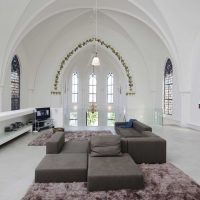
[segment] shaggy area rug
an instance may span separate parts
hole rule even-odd
[[[90,136],[101,135],[111,135],[112,133],[111,131],[105,130],[103,131],[65,131],[65,141],[74,140],[88,140],[92,137]],[[48,129],[48,130],[41,131],[39,136],[29,143],[28,146],[45,146],[47,141],[50,139],[53,134],[53,130],[52,129]]]
[[[189,177],[180,170],[171,164],[169,163],[160,165],[158,164],[153,165],[145,164],[138,165],[144,174],[145,188],[142,190],[131,190],[131,189],[111,191],[89,192],[87,190],[87,183],[34,183],[30,188],[25,196],[22,200],[200,200],[200,186],[197,184]]]

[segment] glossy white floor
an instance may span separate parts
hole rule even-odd
[[[34,170],[37,165],[45,154],[45,147],[32,147],[27,145],[37,134],[30,133],[0,148],[0,200],[20,200],[24,195],[29,187],[32,183],[34,179]],[[194,180],[200,184],[200,159],[199,155],[200,149],[200,132],[189,129],[182,128],[178,127],[168,126],[164,127],[157,126],[153,127],[153,132],[154,132],[167,140],[167,156],[168,162],[172,163],[194,179]],[[105,127],[100,127],[97,129],[105,130]],[[88,129],[86,128],[80,128],[83,129]]]

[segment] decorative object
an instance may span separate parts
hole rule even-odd
[[[4,130],[5,132],[9,132],[16,131],[21,128],[24,127],[25,124],[21,122],[17,122],[10,124],[10,125],[5,127]]]
[[[91,136],[100,135],[110,135],[113,133],[108,130],[104,130],[100,131],[65,131],[65,141],[75,140],[90,140]],[[28,146],[45,146],[48,140],[53,134],[53,129],[49,129],[47,130],[41,131],[41,133],[38,137],[28,144]]]
[[[111,51],[117,58],[121,64],[125,71],[127,76],[128,80],[129,91],[127,91],[126,95],[134,95],[135,93],[133,90],[133,79],[130,71],[131,71],[128,66],[124,59],[116,49],[115,49],[109,44],[100,39],[96,38],[90,38],[78,44],[74,49],[69,52],[61,62],[59,66],[59,68],[56,73],[54,82],[53,89],[51,92],[52,95],[61,95],[61,91],[59,91],[58,86],[60,76],[65,64],[73,55],[75,53],[82,48],[86,46],[95,41],[96,42],[100,45]]]
[[[61,200],[70,199],[93,200],[98,199],[104,200],[109,199],[139,200],[143,199],[146,200],[168,200],[166,199],[175,200],[181,200],[185,199],[190,200],[199,200],[200,194],[200,186],[195,182],[187,175],[182,172],[182,171],[169,163],[164,164],[144,164],[138,165],[144,175],[145,188],[141,190],[133,190],[129,189],[125,190],[105,191],[97,192],[87,192],[87,183],[84,182],[80,183],[34,183],[29,189],[26,195],[21,200],[28,200],[43,199],[41,200],[57,199]]]
[[[89,112],[95,113],[97,110],[97,105],[93,102],[92,102],[88,109],[88,113]]]
[[[95,54],[96,53],[92,60],[92,66],[100,66],[100,60],[98,56],[97,49],[97,42],[95,39],[95,52],[96,50]],[[97,32],[97,13],[98,15],[97,11],[98,13],[97,6],[97,0],[96,1],[95,16],[96,17],[95,22],[96,28],[95,33],[95,37],[96,39],[98,35]]]
[[[64,128],[62,127],[55,127],[57,128],[53,128],[53,133],[58,132],[64,132]]]

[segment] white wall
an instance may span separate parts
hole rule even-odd
[[[125,59],[133,75],[134,81],[134,89],[137,94],[132,97],[127,97],[127,104],[128,110],[127,117],[133,116],[137,118],[141,116],[141,120],[147,120],[155,108],[161,108],[162,93],[158,85],[162,85],[163,69],[161,67],[169,54],[159,38],[147,27],[139,21],[123,15],[111,12],[107,13],[102,12],[99,17],[98,32],[101,38],[118,50]],[[44,39],[51,31],[50,38],[52,33],[51,29],[59,22],[56,20],[49,20],[42,24],[33,31],[25,38],[24,43],[30,59],[33,59],[32,65],[33,71],[36,75],[36,80],[33,75],[28,82],[33,84],[34,91],[33,102],[35,107],[48,106],[59,107],[63,106],[62,97],[58,96],[53,96],[49,93],[53,88],[53,83],[56,71],[58,69],[59,63],[70,50],[80,41],[80,42],[93,36],[94,32],[94,21],[87,21],[91,18],[92,12],[87,12],[79,18],[74,20],[60,31],[53,39],[50,43],[45,43],[50,39]],[[103,48],[99,48],[102,53],[102,60],[107,59],[104,55],[109,55],[113,60],[117,59],[113,55]],[[83,48],[78,55],[84,55],[94,53],[94,47],[88,50],[86,46],[86,52]],[[77,59],[77,65],[84,65],[83,68],[87,65],[86,60],[83,64],[82,60],[75,56],[72,60]],[[127,88],[127,78],[123,85]],[[112,18],[107,15],[112,13]],[[122,67],[119,62],[117,67]],[[38,44],[40,44],[40,48],[38,50]],[[131,22],[133,26],[129,26]],[[69,63],[64,67],[68,67]],[[154,95],[151,91],[155,91]],[[57,17],[60,19],[61,15]]]
[[[30,104],[29,103],[29,81],[31,74],[29,64],[28,60],[27,62],[26,52],[23,46],[23,44],[21,44],[18,48],[13,56],[16,54],[19,60],[20,66],[20,107],[21,109],[26,108],[28,108]],[[8,67],[6,71],[6,75],[5,84],[3,90],[3,94],[2,111],[7,111],[11,110],[11,82],[10,84],[11,78],[10,80],[11,74],[11,62],[13,61],[10,61],[10,66]]]
[[[155,1],[149,2],[142,0],[140,2],[133,0],[124,2],[116,0],[100,1],[101,12],[99,22],[99,31],[101,38],[112,44],[125,58],[132,71],[134,76],[136,95],[128,98],[127,102],[132,112],[129,113],[130,116],[137,113],[134,109],[144,110],[161,109],[162,95],[161,88],[163,73],[163,67],[167,57],[171,57],[174,68],[174,102],[172,119],[187,124],[199,125],[199,110],[196,106],[199,100],[198,87],[199,89],[198,72],[199,61],[198,56],[199,48],[194,45],[198,43],[199,27],[200,27],[199,14],[200,4],[198,0],[190,1],[185,0]],[[22,71],[24,75],[23,80],[23,85],[21,89],[22,99],[22,107],[33,106],[47,106],[60,107],[62,104],[62,97],[49,95],[56,68],[68,50],[73,48],[78,41],[82,41],[94,35],[94,16],[90,8],[94,6],[92,1],[88,0],[80,1],[64,0],[66,1],[21,1],[15,5],[11,1],[0,1],[1,14],[0,23],[2,28],[0,40],[1,49],[0,52],[1,82],[0,87],[3,88],[0,109],[5,110],[10,110],[10,90],[9,86],[10,60],[15,53],[19,52],[20,61],[26,67]],[[53,16],[37,26],[38,23],[51,15]],[[62,12],[66,9],[71,9],[73,8],[80,8],[77,10]],[[24,35],[31,30],[31,32],[23,39]],[[17,41],[20,45],[15,49]],[[141,117],[141,111],[136,115]]]

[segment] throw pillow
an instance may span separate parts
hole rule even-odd
[[[120,127],[123,128],[132,128],[133,127],[134,119],[130,119],[130,120]]]
[[[120,136],[114,135],[109,135],[107,136],[92,136],[91,139],[91,156],[120,156],[121,154],[121,145]]]

